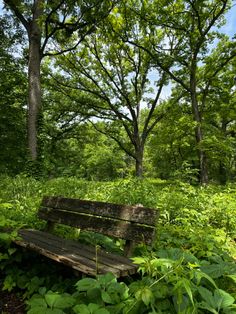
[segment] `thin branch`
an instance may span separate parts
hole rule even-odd
[[[53,35],[57,30],[55,27],[54,29],[49,35],[49,30],[48,28],[49,22],[53,13],[54,13],[61,7],[64,2],[65,4],[65,0],[61,0],[63,1],[60,1],[58,5],[53,9],[50,12],[46,18],[45,23],[45,38],[43,43],[41,47],[41,53],[43,56],[43,52],[46,46],[48,41]]]
[[[153,101],[147,117],[145,121],[142,136],[142,140],[145,141],[146,137],[147,137],[151,130],[154,126],[151,128],[152,127],[148,127],[151,119],[153,116],[154,111],[156,107],[162,91],[166,77],[166,73],[163,73],[160,81],[158,90],[157,91],[155,99]]]
[[[189,87],[180,79],[171,71],[169,67],[165,66],[160,60],[158,60],[157,56],[156,56],[148,49],[140,44],[137,43],[130,40],[124,40],[127,42],[141,49],[142,49],[148,53],[162,70],[166,72],[172,79],[178,83],[189,92],[191,91]]]
[[[14,12],[16,16],[20,21],[25,28],[28,33],[29,33],[29,23],[25,18],[22,13],[21,13],[14,0],[4,0],[4,2],[11,10],[12,11]]]
[[[125,153],[135,159],[136,159],[136,158],[135,154],[131,151],[127,149],[123,143],[116,137],[109,132],[108,133],[98,128],[96,124],[90,120],[89,121],[97,131],[109,137],[115,141],[124,152],[125,150]]]

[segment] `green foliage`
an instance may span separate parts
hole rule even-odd
[[[157,250],[155,258],[153,252],[151,256],[133,258],[135,262],[140,265],[140,269],[143,274],[150,275],[146,277],[150,284],[144,288],[149,290],[149,301],[153,303],[153,307],[157,306],[156,310],[160,309],[160,307],[163,301],[169,300],[169,305],[174,307],[176,313],[201,313],[200,309],[210,309],[214,312],[222,310],[222,313],[233,313],[235,298],[227,292],[217,287],[218,284],[221,284],[219,278],[227,278],[228,274],[235,274],[236,267],[233,261],[229,262],[225,262],[218,257],[218,262],[212,258],[213,260],[199,259],[189,252],[181,249],[174,248]],[[137,281],[129,287],[137,287]],[[234,293],[236,287],[234,285]],[[150,282],[150,277],[153,279]],[[157,300],[154,300],[156,295]],[[168,310],[171,311],[171,306]]]
[[[66,293],[61,294],[51,291],[46,291],[46,288],[43,288],[39,289],[39,294],[35,294],[27,303],[30,309],[26,313],[33,314],[44,313],[51,314],[49,313],[56,314],[60,314],[67,313],[63,311],[73,306],[75,302],[74,298],[70,295]]]
[[[139,266],[140,276],[119,281],[111,274],[79,280],[75,285],[75,279],[66,279],[58,275],[58,271],[51,268],[34,257],[31,252],[23,253],[10,246],[11,236],[17,236],[15,231],[11,234],[4,232],[0,233],[1,252],[0,256],[1,278],[5,290],[21,289],[27,304],[29,313],[96,313],[131,313],[176,313],[180,314],[212,312],[211,313],[235,313],[236,286],[236,271],[235,260],[236,252],[234,243],[235,233],[235,185],[222,186],[196,187],[178,181],[140,180],[135,179],[110,182],[96,182],[79,180],[75,178],[60,178],[47,181],[40,181],[20,175],[14,179],[2,175],[0,183],[0,218],[1,227],[13,227],[13,230],[24,225],[39,228],[41,223],[34,216],[43,195],[59,195],[127,204],[139,204],[160,209],[160,216],[157,228],[157,238],[152,248],[141,245],[135,249],[134,260]],[[69,229],[61,227],[55,231],[66,237],[75,237],[95,245],[99,244],[116,251],[123,243],[114,243],[111,239],[93,234],[76,234]]]
[[[9,175],[14,175],[23,171],[26,158],[26,133],[25,129],[26,111],[24,107],[26,100],[25,94],[26,90],[26,76],[24,72],[24,61],[18,57],[13,56],[15,45],[19,45],[19,43],[22,39],[19,30],[14,29],[9,20],[4,19],[1,15],[0,20],[0,35],[2,39],[0,47],[0,71],[1,73],[0,82],[0,146],[2,147],[0,157],[0,173],[5,173]]]

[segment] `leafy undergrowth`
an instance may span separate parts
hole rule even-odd
[[[0,227],[14,227],[11,234],[1,231],[0,236],[0,266],[3,289],[10,291],[14,290],[21,291],[27,305],[28,313],[79,313],[84,314],[153,313],[220,313],[231,314],[236,313],[236,270],[235,257],[236,219],[235,215],[236,205],[236,185],[200,187],[195,187],[179,182],[166,182],[158,180],[127,180],[111,182],[88,182],[72,178],[63,178],[42,182],[20,176],[14,179],[3,177],[0,181]],[[138,276],[117,281],[111,274],[91,278],[76,279],[71,272],[62,275],[63,271],[56,266],[34,256],[29,252],[23,252],[11,247],[11,238],[16,236],[16,229],[23,226],[41,228],[44,223],[36,218],[35,213],[43,195],[58,195],[126,204],[139,204],[160,209],[160,218],[157,227],[157,238],[152,248],[141,245],[135,251],[134,260],[140,267]],[[74,233],[70,229],[62,228],[58,231],[64,236],[74,237]]]

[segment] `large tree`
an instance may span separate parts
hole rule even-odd
[[[196,145],[198,150],[200,177],[201,184],[208,183],[207,155],[203,148],[202,143],[204,136],[202,125],[202,118],[199,106],[199,98],[198,94],[199,88],[198,73],[199,65],[203,63],[213,43],[219,36],[217,29],[222,23],[225,14],[230,7],[231,1],[227,0],[217,1],[188,0],[168,1],[165,0],[161,1],[134,1],[127,2],[127,10],[134,12],[142,20],[144,27],[149,28],[149,47],[144,46],[141,40],[131,40],[128,34],[123,34],[124,41],[143,49],[150,54],[154,63],[166,73],[175,83],[180,85],[188,94],[191,101],[192,113],[194,121],[196,125],[195,130]],[[157,39],[156,34],[157,30],[164,30],[166,35],[161,44]]]
[[[41,92],[40,69],[41,62],[44,57],[50,55],[57,55],[76,48],[83,39],[89,34],[94,31],[99,21],[106,17],[113,6],[110,1],[104,0],[91,0],[87,1],[79,0],[76,1],[64,0],[49,1],[45,0],[19,1],[11,0],[4,0],[5,7],[11,11],[16,19],[25,30],[27,34],[28,42],[28,145],[30,156],[33,161],[37,160],[38,150],[37,136],[38,126],[37,126],[39,114],[41,107]],[[72,36],[74,40],[70,40],[70,46],[67,45],[67,38]]]
[[[128,25],[122,23],[122,12],[119,12],[119,19],[116,11],[116,18],[113,16],[109,19],[110,25],[105,25],[102,34],[94,34],[84,41],[78,50],[60,58],[58,65],[64,76],[64,80],[55,77],[57,85],[61,83],[61,91],[77,99],[79,105],[82,92],[90,99],[90,104],[87,100],[87,110],[86,115],[106,120],[106,128],[99,128],[99,124],[95,123],[93,119],[90,120],[98,131],[102,132],[113,138],[124,151],[135,160],[136,169],[135,172],[136,176],[142,177],[143,173],[143,161],[145,145],[148,135],[164,114],[159,108],[160,100],[164,86],[167,84],[166,75],[162,70],[156,71],[153,67],[151,60],[150,55],[138,47],[134,47],[122,41],[116,34],[118,28],[121,30]],[[145,30],[140,29],[139,25],[130,23],[129,28],[133,38],[140,37],[145,38]],[[147,108],[147,114],[142,116],[142,108]],[[122,128],[125,132],[127,136],[123,136]],[[117,28],[115,33],[112,29]]]

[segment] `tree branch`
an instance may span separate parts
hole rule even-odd
[[[3,0],[6,5],[10,8],[10,10],[14,12],[16,16],[20,21],[25,28],[28,34],[29,32],[29,22],[28,22],[20,11],[16,4],[14,0]]]

